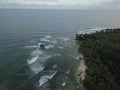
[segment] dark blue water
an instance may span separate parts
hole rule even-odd
[[[80,90],[80,88],[76,82],[75,79],[75,75],[76,67],[77,63],[79,63],[77,50],[77,46],[75,43],[75,34],[78,32],[82,33],[96,31],[96,30],[100,30],[102,28],[112,28],[119,27],[120,25],[120,15],[119,11],[91,11],[69,10],[20,10],[1,9],[0,12],[0,90]],[[44,44],[46,47],[46,49],[42,49],[40,48],[40,44]]]

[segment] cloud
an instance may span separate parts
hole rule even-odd
[[[62,7],[85,7],[98,6],[108,4],[113,2],[116,0],[1,0],[0,3],[0,5],[5,6],[9,5],[13,6],[11,5],[18,6],[37,6],[42,7],[40,6],[45,6],[52,7],[50,6],[55,7],[53,6]]]
[[[97,5],[107,3],[112,1],[114,0],[2,0],[1,2],[5,4],[10,4],[25,5],[42,5],[55,6],[53,5],[57,6],[55,5],[66,6],[74,6],[79,5],[86,6]]]

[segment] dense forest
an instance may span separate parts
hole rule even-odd
[[[96,31],[95,33],[89,34],[76,34],[76,39],[79,43],[79,47],[80,46],[78,50],[79,53],[83,53],[87,67],[85,79],[82,83],[86,89],[87,90],[120,90],[120,30],[119,28],[117,29],[107,29],[99,31],[100,32]]]

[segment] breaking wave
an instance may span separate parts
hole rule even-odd
[[[46,49],[54,48],[54,45],[49,45],[45,46],[45,50]]]
[[[93,33],[97,31],[99,31],[104,29],[106,28],[86,28],[85,30],[81,30],[76,33],[78,34],[82,34],[89,33]]]
[[[64,47],[59,46],[58,48],[60,49],[64,49]]]
[[[33,56],[31,60],[28,60],[28,64],[32,64],[34,62],[38,59],[38,56],[34,57]]]
[[[32,46],[26,46],[26,48],[37,48],[39,47],[34,45]]]
[[[52,57],[53,56],[45,54],[45,52],[38,49],[37,49],[32,52],[31,53],[32,58],[31,59],[27,61],[30,68],[32,72],[37,73],[41,71],[45,68],[44,64],[48,59]]]
[[[40,39],[40,41],[45,42],[56,44],[58,42],[56,40],[52,40],[52,36],[45,36],[45,37]]]
[[[68,39],[70,38],[65,37],[60,37],[61,40],[65,42],[71,39]]]
[[[56,75],[57,71],[55,71],[55,72],[49,75],[47,75],[40,77],[39,83],[39,87],[40,87],[44,84],[49,80],[51,79]]]

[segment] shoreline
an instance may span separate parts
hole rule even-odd
[[[78,52],[80,55],[80,64],[78,67],[77,78],[79,85],[85,86],[83,88],[83,89],[96,90],[109,90],[107,89],[115,90],[119,90],[120,88],[120,78],[119,69],[120,69],[119,65],[120,56],[119,58],[120,52],[120,28],[117,28],[113,29],[106,29],[89,34],[76,34],[76,42],[77,40],[79,45]],[[87,70],[83,67],[85,67],[85,62],[87,66]],[[81,52],[82,51],[84,56],[84,57],[82,57]],[[84,71],[84,70],[86,70],[86,75]],[[83,58],[85,57],[85,59]],[[84,76],[85,74],[85,78]]]
[[[78,83],[83,89],[84,90],[84,88],[82,82],[85,78],[86,72],[87,67],[85,63],[84,57],[82,53],[80,53],[79,58],[79,62],[80,60],[78,67],[77,74],[76,72],[77,76],[77,81]]]

